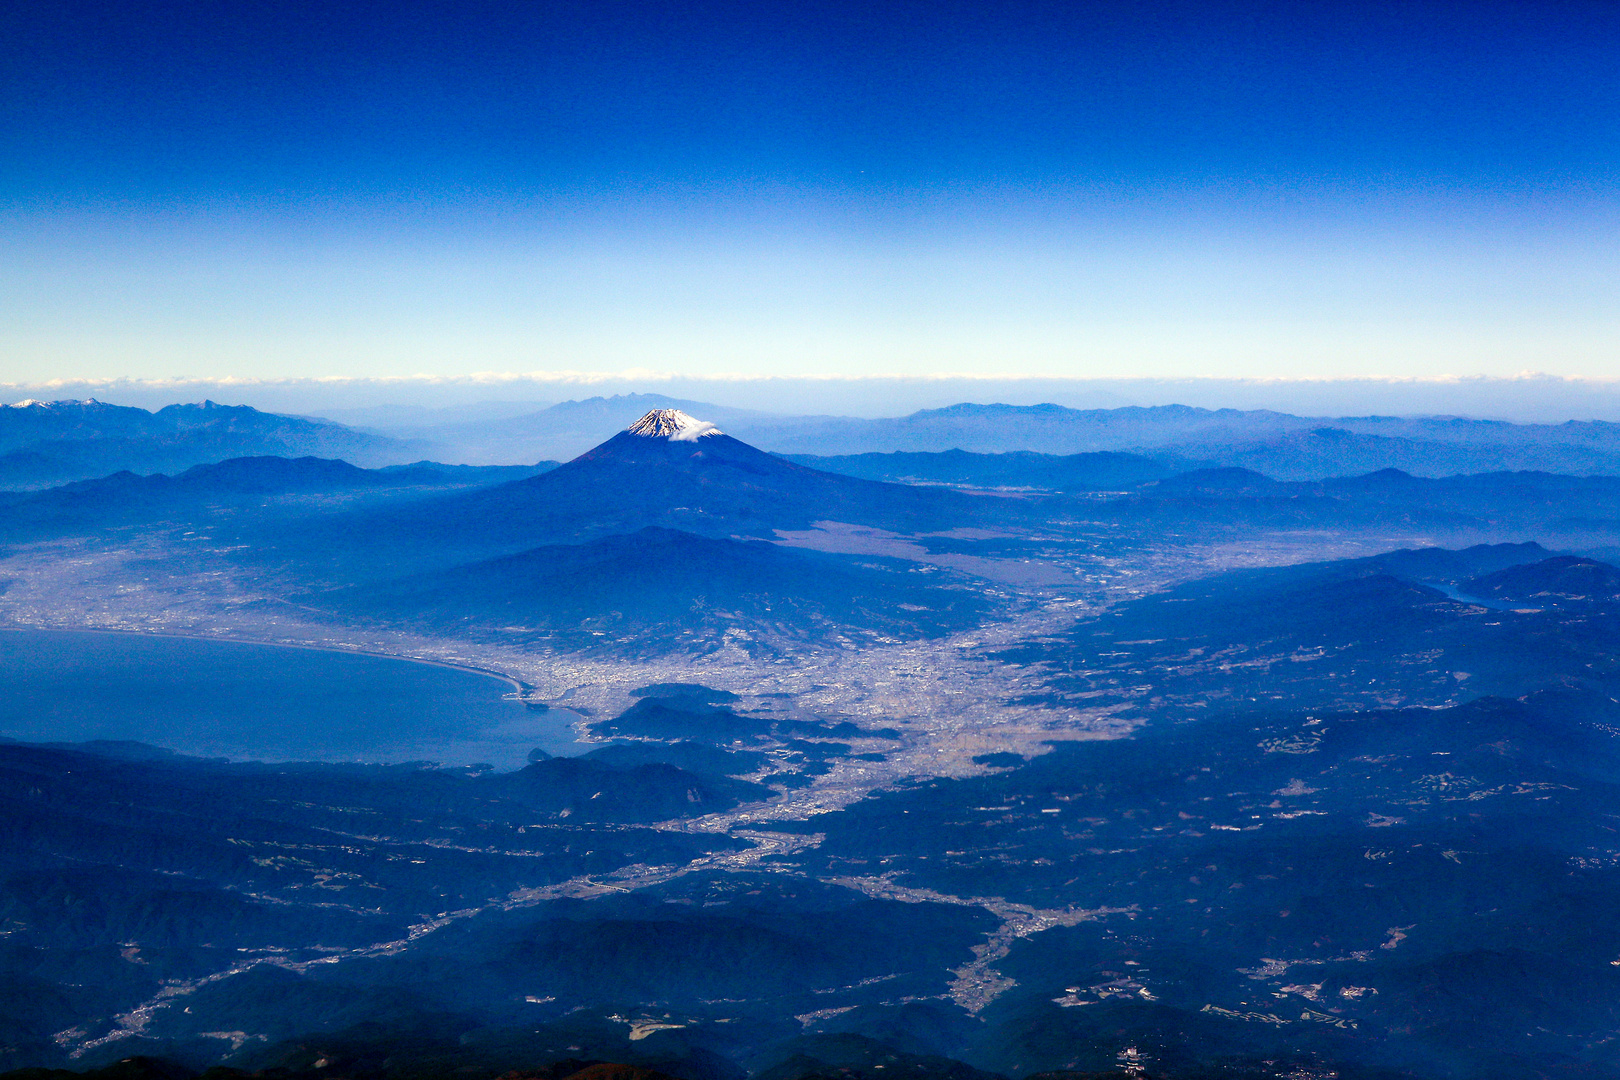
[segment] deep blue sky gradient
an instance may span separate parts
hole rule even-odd
[[[265,374],[290,374],[655,367],[664,340],[672,369],[713,362],[744,373],[784,352],[805,372],[1020,370],[1097,376],[1124,357],[1174,374],[1387,374],[1432,354],[1434,371],[1604,373],[1615,364],[1613,298],[1605,295],[1620,174],[1620,4],[1601,2],[796,3],[191,2],[12,0],[0,5],[0,216],[24,299],[0,300],[0,382],[82,375]],[[916,331],[969,296],[988,296],[973,348],[947,356]],[[452,283],[492,279],[533,281],[495,304]],[[849,298],[873,296],[868,281],[897,282],[891,319]],[[335,329],[330,278],[342,278],[353,316]],[[739,282],[777,281],[781,295],[752,292],[728,306]],[[564,312],[545,303],[560,275],[575,283]],[[1474,321],[1480,311],[1523,317],[1499,333]],[[1203,275],[1187,289],[1155,291],[1154,281]],[[501,343],[452,349],[494,326]],[[1224,319],[1222,348],[1200,351]],[[1125,348],[1136,326],[1155,344]],[[1119,301],[1096,301],[1105,278]]]
[[[0,193],[12,206],[59,200],[123,202],[397,196],[447,199],[762,185],[880,195],[938,188],[1198,185],[1475,186],[1505,192],[1527,189],[1613,190],[1620,139],[1620,5],[1605,2],[1197,3],[576,3],[130,2],[28,0],[8,4],[0,28]]]

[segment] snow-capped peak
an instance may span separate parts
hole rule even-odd
[[[672,441],[691,442],[705,436],[723,434],[714,424],[696,419],[678,409],[654,409],[628,428],[628,433],[649,438],[663,437]]]

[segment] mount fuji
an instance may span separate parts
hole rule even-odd
[[[819,522],[835,522],[914,534],[1009,520],[1023,511],[1017,500],[972,495],[953,490],[881,482],[823,472],[779,458],[723,433],[714,425],[673,409],[656,409],[600,445],[547,473],[495,486],[367,512],[314,519],[249,539],[265,558],[303,562],[310,557],[349,576],[338,584],[387,578],[513,554],[542,545],[576,543],[657,527],[717,538],[777,538],[777,530],[809,529]]]
[[[648,438],[666,438],[673,442],[694,442],[706,436],[714,436],[723,434],[713,423],[697,420],[679,409],[656,409],[651,411],[627,429],[627,434]]]
[[[363,567],[335,587],[303,595],[300,602],[350,619],[548,642],[559,647],[643,651],[711,649],[728,640],[781,644],[811,638],[840,641],[856,636],[928,637],[977,623],[992,605],[948,574],[913,575],[911,565],[891,559],[851,558],[766,543],[775,530],[831,520],[914,530],[963,523],[987,500],[950,491],[902,486],[823,473],[766,454],[677,409],[657,409],[591,451],[546,474],[458,496],[415,502],[385,522],[390,538],[379,544],[374,523],[358,530],[372,538]]]

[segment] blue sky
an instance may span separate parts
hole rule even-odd
[[[1615,253],[1620,104],[1620,6],[1606,3],[1221,3],[969,4],[67,3],[0,4],[0,382],[129,377],[263,378],[646,371],[700,376],[1395,377],[1545,372],[1587,378],[1619,377]]]

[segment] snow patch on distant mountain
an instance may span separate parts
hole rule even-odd
[[[28,398],[14,403],[6,404],[0,404],[0,408],[48,410],[65,408],[74,406],[83,407],[107,407],[104,403],[92,398],[79,400],[65,399],[50,401]]]
[[[672,441],[693,442],[704,436],[723,434],[713,423],[698,420],[678,409],[656,409],[649,412],[626,430],[631,434],[650,438],[663,437]]]

